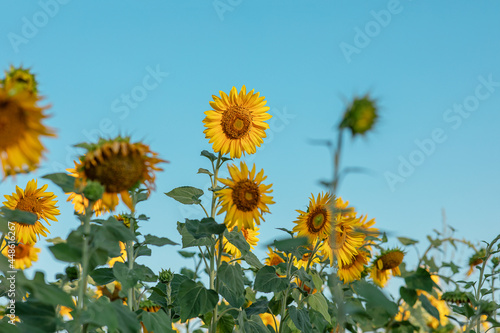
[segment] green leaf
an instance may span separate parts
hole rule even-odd
[[[236,230],[230,231],[232,232],[226,231],[224,235],[229,242],[233,245],[238,248],[242,254],[243,255],[250,251],[250,245],[249,245],[241,231],[234,229]]]
[[[89,273],[91,274],[90,275],[97,285],[104,285],[112,282],[116,280],[116,279],[113,273],[113,269],[111,268],[98,268]]]
[[[192,204],[200,204],[201,202],[200,197],[204,194],[203,190],[190,186],[182,186],[177,188],[176,188],[169,192],[165,194],[183,204],[189,205]]]
[[[54,285],[46,284],[45,279],[44,273],[37,271],[34,276],[33,280],[29,280],[18,272],[16,275],[16,284],[20,287],[26,288],[33,296],[33,299],[36,299],[45,304],[53,305],[54,306],[58,305],[62,305],[70,307],[74,306],[71,296],[65,292],[61,289]]]
[[[320,293],[310,294],[306,299],[307,303],[311,306],[311,308],[321,313],[327,322],[331,323],[331,317],[329,313],[328,312],[328,305],[327,301],[324,296]]]
[[[286,289],[289,284],[287,278],[280,278],[276,273],[275,267],[271,266],[265,266],[259,270],[256,275],[255,280],[255,287],[254,285],[255,290],[267,293],[270,292],[278,292]]]
[[[243,279],[243,272],[239,264],[229,265],[224,261],[220,266],[217,272],[217,280],[219,284],[219,292],[227,301],[232,307],[239,308],[244,305],[245,299],[244,293],[245,289]]]
[[[128,307],[124,306],[120,300],[111,302],[105,297],[101,297],[96,300],[89,303],[87,310],[82,313],[82,322],[99,326],[106,326],[109,332],[132,333],[140,332],[141,327],[137,319],[137,315],[129,310]]]
[[[9,324],[10,326],[19,328],[20,329],[12,332],[28,332],[33,333],[56,332],[56,317],[55,306],[45,304],[36,299],[29,299],[25,302],[16,302],[16,314],[22,320],[22,324],[16,324],[16,326]],[[10,332],[9,330],[5,330],[0,326],[1,332]]]
[[[295,237],[297,238],[293,238],[281,240],[275,240],[274,242],[274,246],[280,251],[287,253],[292,253],[297,257],[301,257],[302,255],[298,252],[299,248],[303,246],[307,246],[309,242],[307,237]]]
[[[186,280],[179,285],[178,300],[180,307],[180,311],[181,321],[184,322],[188,319],[204,314],[214,309],[219,299],[218,294],[213,290],[207,290],[201,283],[197,283],[191,280]]]
[[[212,153],[206,150],[204,150],[201,152],[201,156],[203,156],[207,158],[212,162],[213,162],[217,160],[217,157]]]
[[[243,331],[246,333],[269,333],[268,329],[263,323],[259,316],[251,316],[250,319],[244,319],[243,324]]]
[[[430,315],[439,320],[440,320],[439,312],[437,308],[433,306],[427,298],[427,297],[422,294],[419,297],[419,299],[423,307]]]
[[[382,291],[373,285],[368,283],[364,281],[358,281],[354,283],[353,282],[352,286],[356,293],[357,293],[365,299],[368,304],[372,304],[385,310],[389,316],[394,316],[398,312],[398,308],[397,304],[389,300],[382,292]]]
[[[1,207],[0,210],[2,213],[4,218],[8,221],[13,222],[17,222],[30,225],[33,225],[38,219],[37,215],[27,211],[20,210],[14,209],[10,209],[6,207]]]
[[[158,278],[152,270],[148,267],[140,264],[134,263],[134,265],[133,269],[139,280],[145,282],[156,282]]]
[[[419,267],[415,273],[409,276],[405,277],[406,286],[410,289],[418,289],[423,290],[430,293],[433,289],[434,283],[428,271],[424,269]]]
[[[204,238],[196,239],[186,228],[184,223],[176,222],[178,223],[178,227],[177,228],[179,232],[181,235],[182,244],[182,248],[185,248],[199,246],[209,246],[212,244],[212,240],[209,238]]]
[[[21,332],[17,326],[9,323],[9,317],[5,316],[4,316],[0,322],[0,332],[5,333],[21,333]],[[38,308],[35,308],[32,313],[37,313],[38,315],[38,312],[36,312]],[[49,317],[48,319],[53,319],[53,317]]]
[[[299,332],[312,333],[312,326],[309,320],[309,315],[307,309],[303,308],[304,309],[298,309],[294,306],[293,305],[288,308],[289,314],[290,317],[295,326],[301,331]]]
[[[72,192],[76,192],[75,189],[75,178],[71,176],[66,173],[52,173],[54,174],[50,174],[42,176],[42,178],[49,179],[62,189],[63,192],[67,193]]]
[[[201,174],[207,174],[211,176],[214,174],[208,170],[203,168],[199,168],[198,172],[196,173]]]
[[[174,242],[169,239],[165,237],[159,237],[152,235],[148,234],[143,237],[145,237],[145,241],[144,244],[148,244],[161,247],[161,246],[168,245],[179,245],[178,243]]]
[[[176,332],[172,328],[172,324],[171,320],[164,311],[161,310],[155,313],[151,312],[144,311],[139,315],[140,319],[146,328],[150,332],[164,332],[169,333]]]
[[[196,254],[195,252],[191,252],[179,250],[180,251],[176,251],[183,257],[186,258],[190,258],[195,256]]]
[[[245,309],[246,314],[250,316],[252,315],[256,315],[267,312],[269,303],[270,302],[266,299],[260,299],[252,303],[249,307]]]
[[[127,290],[135,286],[139,279],[137,272],[133,269],[132,270],[127,267],[129,266],[124,263],[120,262],[116,262],[113,267],[113,273],[116,278],[122,285],[123,290]]]
[[[234,319],[231,315],[227,314],[226,314],[219,318],[219,319],[217,323],[217,332],[220,333],[232,333],[234,329],[235,324],[235,320]]]
[[[402,244],[406,246],[416,244],[418,243],[418,240],[410,239],[412,238],[401,237],[397,237],[397,238]]]
[[[203,218],[201,221],[197,220],[192,220],[186,219],[185,228],[192,234],[195,239],[201,239],[199,238],[209,237],[213,235],[219,235],[223,233],[226,229],[225,223],[219,224],[212,218]]]
[[[245,254],[242,255],[243,258],[249,265],[258,269],[259,269],[265,266],[260,262],[260,260],[250,251]]]
[[[74,263],[75,262],[80,262],[82,258],[81,248],[76,248],[71,246],[67,243],[61,243],[50,246],[49,245],[49,249],[52,253],[56,259],[66,262]]]
[[[400,294],[402,299],[411,307],[416,303],[418,296],[415,290],[414,289],[410,289],[403,286],[401,287],[400,288]]]

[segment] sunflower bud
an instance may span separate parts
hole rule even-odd
[[[88,181],[83,191],[84,196],[91,201],[96,201],[102,198],[102,196],[104,193],[105,189],[103,185],[96,181]]]
[[[37,91],[37,83],[33,74],[27,69],[23,69],[22,67],[16,68],[13,66],[11,66],[9,71],[5,72],[6,76],[4,80],[1,81],[2,84],[9,93],[13,95],[19,92],[25,91],[32,95],[36,95]]]
[[[78,279],[79,277],[79,271],[76,267],[72,266],[68,266],[65,270],[66,275],[69,281],[73,281]]]
[[[172,282],[174,276],[173,272],[169,269],[170,270],[166,270],[162,269],[159,275],[159,279],[161,283],[168,284]]]
[[[469,298],[467,293],[457,290],[456,291],[446,292],[441,295],[441,300],[451,303],[462,304],[470,302]]]
[[[377,108],[374,101],[370,99],[368,95],[362,98],[355,98],[352,103],[347,109],[344,114],[344,118],[343,119],[339,126],[340,129],[347,128],[351,130],[353,136],[360,134],[364,134],[372,128],[378,117],[377,112]]]

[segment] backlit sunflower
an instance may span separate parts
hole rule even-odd
[[[4,176],[26,172],[36,169],[41,159],[45,149],[40,140],[40,136],[55,136],[53,130],[44,126],[41,122],[47,117],[43,111],[49,107],[40,107],[36,105],[42,98],[23,89],[13,94],[7,86],[0,86],[0,162]]]
[[[36,214],[39,219],[32,225],[16,222],[15,223],[16,228],[15,233],[17,242],[29,245],[34,244],[37,240],[37,236],[42,235],[47,236],[46,232],[50,233],[48,230],[40,221],[42,218],[50,226],[49,220],[57,221],[55,216],[61,214],[55,205],[57,203],[55,194],[45,191],[49,185],[45,185],[40,188],[37,187],[37,181],[34,179],[27,183],[26,189],[24,191],[16,185],[16,193],[3,196],[8,200],[2,203],[10,209],[16,209],[30,212]]]
[[[21,243],[4,246],[6,245],[5,240],[2,245],[2,254],[6,257],[10,259],[14,259],[13,265],[15,269],[19,269],[23,270],[32,266],[32,263],[38,260],[38,254],[41,250],[31,245],[26,245]]]
[[[250,172],[245,162],[240,162],[240,171],[235,164],[227,166],[232,179],[219,179],[219,181],[228,187],[218,191],[222,206],[218,213],[219,214],[226,212],[225,221],[226,227],[231,228],[236,225],[241,229],[255,229],[254,221],[258,225],[260,225],[260,220],[264,221],[263,213],[269,213],[268,204],[273,204],[272,198],[266,194],[271,192],[272,184],[266,185],[261,183],[267,178],[262,170],[256,175],[255,164]]]
[[[118,137],[114,139],[100,139],[98,143],[89,145],[87,144],[82,145],[88,150],[80,159],[80,163],[75,163],[75,169],[68,169],[72,176],[79,178],[78,182],[83,186],[87,180],[97,181],[105,187],[105,192],[100,200],[99,199],[93,209],[98,212],[98,204],[107,209],[112,210],[118,205],[119,201],[118,195],[120,195],[124,203],[131,209],[133,209],[132,199],[128,191],[142,184],[150,191],[155,188],[155,171],[163,171],[156,165],[159,163],[168,162],[157,157],[158,154],[151,151],[147,145],[139,142],[135,143],[131,143],[129,138]],[[82,204],[82,200],[78,199],[75,203],[75,209],[81,210],[83,205],[88,205],[88,201]]]
[[[316,199],[312,193],[307,212],[296,210],[300,215],[296,221],[293,222],[297,224],[293,229],[294,232],[297,232],[299,237],[304,236],[308,237],[310,243],[314,242],[317,238],[320,241],[328,237],[331,231],[332,215],[329,207],[333,196],[329,193],[320,193]]]
[[[230,153],[230,158],[240,158],[243,153],[252,154],[256,152],[256,146],[260,146],[266,136],[265,130],[270,127],[265,121],[273,117],[266,112],[270,109],[266,105],[265,97],[259,97],[259,93],[254,94],[254,90],[246,93],[246,88],[243,84],[239,94],[234,86],[231,90],[229,96],[220,90],[221,99],[217,96],[213,95],[214,102],[209,102],[213,109],[205,112],[206,117],[203,121],[205,128],[204,132],[209,141],[213,146],[213,151],[225,154]]]
[[[365,267],[368,263],[368,253],[362,250],[361,250],[352,258],[351,263],[345,265],[340,261],[338,262],[339,268],[337,272],[338,277],[346,284],[361,279],[362,274],[365,269]]]
[[[389,278],[389,272],[392,271],[392,275],[397,276],[401,275],[400,271],[399,266],[402,262],[404,258],[404,252],[396,248],[396,249],[387,250],[383,251],[379,256],[377,256],[373,262],[371,270],[370,275],[375,284],[379,285],[380,287],[384,287]]]
[[[241,231],[245,239],[250,246],[250,249],[253,250],[257,244],[259,240],[257,236],[261,233],[258,232],[259,228],[256,226],[254,230],[250,229],[242,228]],[[231,243],[224,237],[223,240],[223,252],[229,254],[231,258],[241,258],[241,253],[239,249]],[[223,258],[224,261],[228,261],[231,259],[225,256]],[[235,226],[228,231],[237,230],[237,226]],[[218,249],[218,243],[215,248]]]

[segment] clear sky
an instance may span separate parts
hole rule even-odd
[[[209,168],[208,161],[200,156],[200,150],[211,148],[203,133],[203,112],[210,109],[211,96],[244,85],[265,95],[273,117],[263,146],[248,160],[264,170],[273,186],[275,203],[261,228],[261,241],[256,254],[263,260],[266,244],[283,235],[276,227],[293,228],[297,209],[305,210],[310,194],[323,190],[318,180],[330,178],[333,164],[326,148],[309,143],[314,139],[335,139],[334,128],[350,98],[368,93],[379,101],[380,118],[375,130],[362,139],[346,137],[343,165],[369,168],[370,173],[348,175],[338,192],[361,213],[376,218],[377,226],[389,233],[390,243],[397,246],[396,235],[423,240],[434,229],[442,230],[442,209],[446,210],[447,222],[457,230],[456,235],[473,241],[490,240],[500,232],[500,179],[499,174],[500,156],[500,3],[495,1],[376,1],[276,0],[118,1],[92,2],[60,0],[10,1],[0,3],[0,68],[21,64],[37,73],[40,92],[51,106],[46,124],[57,129],[58,138],[43,140],[50,153],[37,173],[0,183],[0,194],[9,194],[32,178],[70,168],[79,151],[71,145],[104,136],[131,135],[134,140],[142,140],[169,162],[157,176],[157,191],[138,210],[152,218],[142,226],[142,231],[180,241],[175,222],[203,216],[200,208],[182,205],[162,194],[180,185],[208,188],[207,175],[196,175],[198,168]],[[153,257],[139,259],[154,269],[192,265],[175,254],[180,247],[153,248]],[[64,194],[50,184],[58,196],[62,216],[50,228],[52,237],[65,237],[78,223]],[[47,271],[50,279],[65,266],[55,264],[49,251],[43,250],[35,267]]]

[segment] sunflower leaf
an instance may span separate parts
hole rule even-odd
[[[440,320],[440,315],[438,309],[431,304],[427,297],[422,294],[419,297],[420,303],[421,301],[422,306],[430,315],[439,320]]]
[[[197,220],[192,220],[186,219],[185,228],[192,234],[195,239],[198,239],[208,237],[212,235],[219,235],[223,233],[226,229],[225,224],[219,224],[212,218],[203,218],[201,221]]]
[[[418,243],[418,240],[410,239],[412,238],[401,237],[397,237],[397,238],[402,244],[406,246],[411,245]]]
[[[180,284],[178,294],[178,302],[180,306],[180,311],[181,321],[184,322],[188,319],[201,315],[213,310],[217,303],[219,298],[218,294],[213,290],[206,289],[201,283],[197,283],[189,279]]]
[[[192,204],[200,204],[201,202],[200,197],[204,194],[203,190],[190,186],[182,186],[176,188],[165,194],[170,197],[183,204],[189,205]]]
[[[303,308],[304,309],[298,309],[294,306],[293,305],[288,308],[290,318],[291,318],[293,323],[300,331],[301,332],[312,332],[312,327],[311,323],[309,319],[309,315],[307,309]]]
[[[308,239],[307,237],[295,237],[297,238],[292,238],[281,240],[275,240],[273,244],[277,250],[287,253],[292,253],[297,257],[302,257],[302,255],[298,250],[299,248],[303,246],[307,246],[309,244]]]
[[[50,180],[62,189],[63,192],[67,193],[72,192],[76,192],[75,187],[75,178],[71,176],[66,173],[52,173],[54,174],[50,174],[42,176],[42,178],[48,179]]]
[[[91,272],[90,271],[90,275],[97,285],[104,285],[112,282],[116,280],[116,279],[113,273],[113,269],[111,268],[98,268]]]
[[[431,293],[433,288],[435,284],[431,277],[429,272],[422,268],[418,268],[416,272],[409,276],[405,277],[405,281],[408,288],[413,289],[419,289]]]
[[[256,275],[255,279],[255,283],[254,287],[256,291],[259,291],[267,293],[272,292],[278,292],[286,289],[289,284],[287,278],[281,278],[277,275],[275,267],[271,266],[265,266],[259,270]]]
[[[206,238],[208,237],[196,239],[187,229],[185,225],[185,223],[177,222],[177,229],[180,234],[181,234],[182,242],[182,248],[185,248],[197,246],[206,246],[204,245],[210,246],[213,242],[211,238]]]
[[[245,302],[244,291],[243,272],[239,264],[229,265],[224,261],[219,268],[217,272],[217,279],[219,286],[219,293],[228,301],[230,305],[236,308],[240,308]]]
[[[211,176],[214,174],[208,170],[203,168],[199,168],[197,173],[200,174],[209,174],[207,175]]]
[[[394,316],[398,312],[398,308],[397,304],[387,298],[380,289],[369,283],[360,280],[352,284],[354,291],[366,300],[367,304],[369,304],[384,310],[385,313],[390,316]]]
[[[168,333],[173,332],[171,320],[164,311],[159,311],[154,313],[143,311],[139,316],[140,321],[144,324],[145,328],[149,331],[160,332],[164,332]]]
[[[119,301],[109,302],[107,297],[101,297],[96,300],[89,303],[88,308],[82,315],[82,323],[94,324],[99,327],[103,326],[107,326],[109,332],[135,333],[139,331],[141,327],[137,320],[137,316]]]
[[[204,150],[201,152],[201,156],[203,156],[207,158],[212,162],[213,162],[217,160],[217,157],[212,153],[206,150]]]
[[[149,234],[144,236],[145,238],[144,244],[148,244],[160,247],[166,245],[179,245],[178,243],[174,242],[169,239],[165,237],[159,237],[152,235]]]
[[[5,207],[0,208],[0,209],[5,219],[11,222],[17,222],[30,225],[34,225],[38,219],[37,215],[27,211],[20,210],[14,209],[10,209],[6,207]]]

